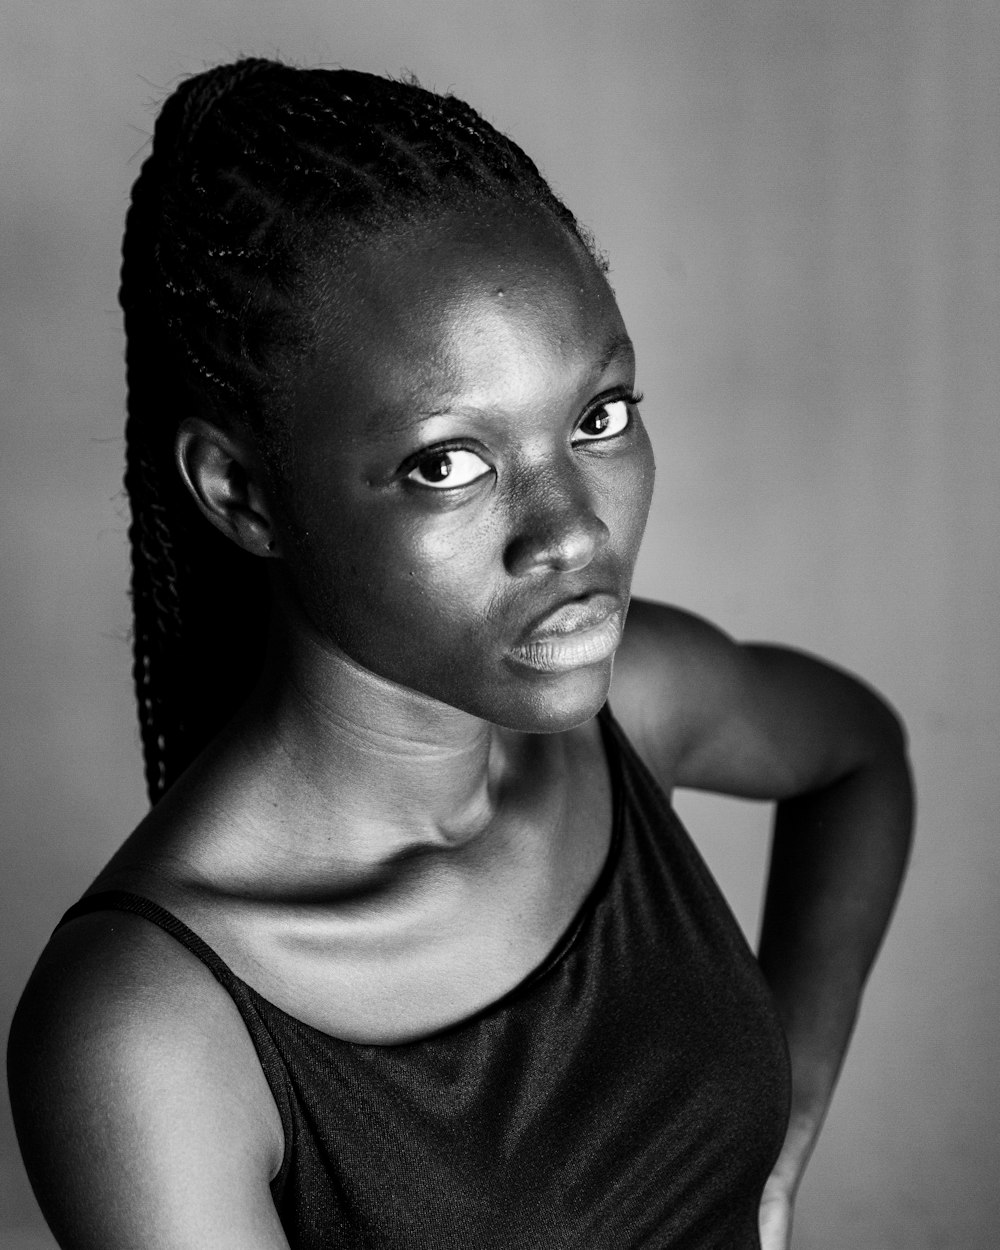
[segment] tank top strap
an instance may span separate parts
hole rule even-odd
[[[86,895],[66,911],[57,924],[56,929],[79,916],[102,910],[121,911],[137,915],[151,922],[169,934],[203,963],[230,994],[236,986],[247,988],[215,951],[189,927],[165,908],[142,895],[120,890],[109,890]]]
[[[220,956],[197,934],[167,909],[142,895],[120,890],[109,890],[86,895],[66,911],[56,926],[56,930],[77,917],[99,911],[117,911],[133,914],[149,921],[171,936],[203,963],[233,1001],[249,1034],[281,1119],[285,1145],[282,1167],[272,1184],[272,1190],[282,1189],[289,1164],[295,1131],[291,1102],[290,1079],[285,1061],[258,1007],[259,999],[254,990],[234,973]]]

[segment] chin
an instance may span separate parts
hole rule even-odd
[[[612,664],[610,659],[598,664],[590,665],[568,673],[518,675],[517,697],[505,702],[507,706],[496,709],[485,718],[506,728],[528,733],[558,733],[573,729],[591,720],[606,703],[611,682]]]

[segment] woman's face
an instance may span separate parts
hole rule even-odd
[[[318,348],[298,378],[292,433],[292,461],[283,508],[290,525],[283,549],[293,597],[325,644],[379,676],[496,724],[528,731],[562,730],[590,718],[605,700],[654,477],[651,449],[635,405],[633,352],[610,287],[588,254],[556,222],[510,211],[486,219],[461,215],[355,251],[324,306]]]

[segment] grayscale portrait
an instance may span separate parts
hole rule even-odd
[[[989,1250],[998,1243],[997,838],[1000,679],[998,262],[1000,21],[993,3],[646,0],[378,0],[70,5],[16,0],[2,15],[3,614],[3,1019],[10,1097],[0,1105],[0,1243],[14,1250]]]

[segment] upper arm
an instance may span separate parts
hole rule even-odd
[[[651,769],[665,785],[708,790],[752,798],[779,799],[828,785],[886,752],[902,749],[902,732],[897,718],[878,695],[856,678],[809,655],[783,647],[737,643],[704,620],[682,611],[638,600],[630,608],[625,638],[615,663],[612,697],[615,712]]]
[[[136,918],[96,914],[74,920],[54,936],[24,994],[11,1031],[8,1060],[11,1101],[24,1160],[37,1198],[61,1246],[81,1250],[184,1250],[209,1246],[223,1250],[280,1250],[287,1247],[268,1188],[280,1157],[280,1121],[236,1009],[201,965],[162,934]]]

